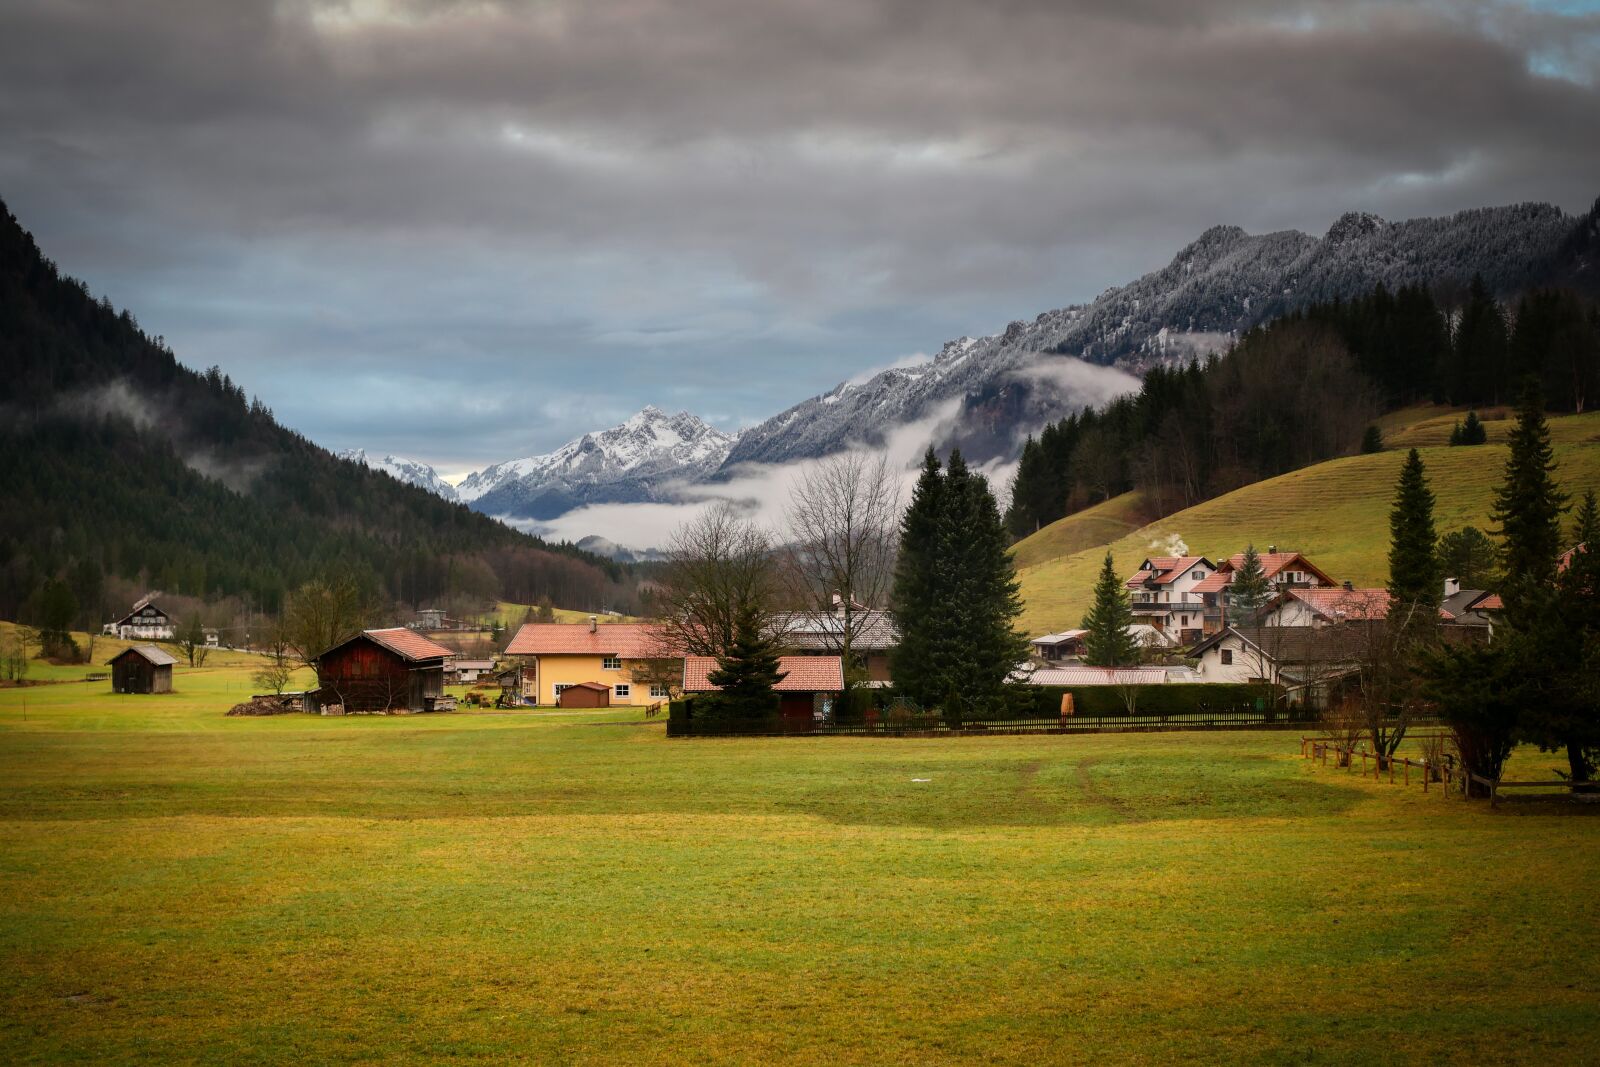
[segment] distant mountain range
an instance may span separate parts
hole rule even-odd
[[[655,406],[648,406],[617,427],[586,434],[549,453],[498,463],[469,475],[452,487],[428,464],[391,455],[373,461],[362,449],[345,450],[340,456],[387,473],[402,482],[428,489],[447,499],[463,502],[483,513],[513,519],[547,520],[587,504],[644,502],[669,499],[674,485],[704,480],[722,465],[735,439],[686,411],[670,415]],[[621,558],[602,547],[598,553]]]
[[[1580,220],[1549,204],[1527,203],[1396,222],[1358,211],[1343,215],[1321,238],[1291,230],[1252,236],[1237,226],[1214,226],[1178,252],[1167,266],[1087,302],[1044,312],[1030,322],[1016,321],[996,335],[947,341],[933,360],[842,383],[734,436],[718,431],[685,411],[671,417],[651,406],[618,427],[584,436],[546,455],[495,464],[451,488],[428,466],[392,456],[369,464],[491,515],[545,521],[587,504],[668,500],[679,485],[730,476],[741,464],[779,464],[823,456],[856,444],[880,444],[894,430],[919,425],[937,446],[959,445],[976,462],[1014,458],[1025,434],[1079,407],[1097,404],[1130,387],[1134,379],[1105,370],[1108,366],[1137,374],[1155,363],[1220,351],[1250,327],[1319,300],[1360,295],[1379,285],[1462,285],[1479,273],[1494,291],[1510,294],[1548,281],[1594,286],[1600,247],[1600,206]]]

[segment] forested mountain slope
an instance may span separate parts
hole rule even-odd
[[[1030,561],[1018,570],[1026,609],[1020,624],[1031,636],[1077,626],[1089,605],[1091,586],[1108,546],[1121,573],[1132,574],[1144,556],[1197,553],[1216,560],[1242,550],[1248,543],[1302,551],[1336,579],[1371,586],[1387,582],[1388,515],[1399,470],[1408,447],[1419,446],[1436,497],[1435,520],[1440,535],[1470,524],[1491,532],[1491,500],[1502,479],[1507,450],[1501,443],[1512,425],[1509,411],[1485,412],[1489,444],[1456,448],[1445,444],[1461,412],[1434,407],[1399,413],[1387,423],[1386,436],[1393,447],[1383,452],[1339,458],[1243,487],[1098,544],[1046,559],[1058,525],[1075,526],[1072,515],[1017,543],[1013,550],[1019,561]],[[1557,464],[1556,478],[1566,492],[1575,496],[1590,488],[1600,492],[1600,412],[1549,418]]]
[[[0,616],[15,617],[18,607],[47,577],[65,578],[86,606],[105,575],[116,575],[171,592],[199,596],[238,595],[269,611],[286,590],[314,576],[350,575],[376,595],[414,603],[458,590],[533,603],[543,596],[574,607],[621,606],[628,575],[616,565],[566,546],[553,547],[430,493],[333,455],[280,424],[215,368],[203,374],[185,368],[161,341],[143,334],[133,316],[91,296],[83,283],[62,274],[8,211],[0,208],[0,502]]]

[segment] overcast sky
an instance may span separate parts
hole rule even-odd
[[[220,365],[289,424],[328,446],[399,452],[454,472],[546,449],[654,403],[737,429],[863,372],[1094,294],[1156,267],[1209,224],[1320,232],[1348,208],[1399,218],[1528,199],[1583,210],[1600,192],[1600,3],[1273,3],[1262,0],[787,0],[464,2],[172,0],[0,0],[0,194],[53,258],[164,336],[190,366]]]

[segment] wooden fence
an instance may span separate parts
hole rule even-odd
[[[899,718],[882,713],[855,721],[804,722],[798,724],[775,717],[765,722],[729,724],[701,722],[674,707],[669,718],[669,736],[858,736],[925,737],[1080,733],[1304,729],[1307,718],[1251,709],[1231,709],[1162,714],[1079,716],[1021,717],[975,720],[970,718],[953,724],[944,722],[937,714],[923,714]]]
[[[1397,756],[1389,757],[1387,768],[1388,780],[1392,783],[1397,780],[1396,766],[1400,767],[1399,778],[1407,785],[1411,784],[1412,769],[1418,770],[1424,791],[1428,791],[1430,782],[1440,782],[1443,794],[1458,792],[1465,796],[1470,796],[1469,783],[1481,786],[1493,807],[1499,804],[1501,790],[1565,788],[1575,795],[1583,794],[1587,797],[1597,784],[1568,780],[1544,781],[1522,781],[1492,780],[1468,771],[1448,752],[1440,763]],[[1361,760],[1362,776],[1381,780],[1384,773],[1384,761],[1376,754],[1361,748],[1343,745],[1331,739],[1301,736],[1301,756],[1327,764],[1330,753],[1336,757],[1336,764],[1354,769],[1356,758]],[[1600,793],[1594,793],[1595,798],[1600,801]]]

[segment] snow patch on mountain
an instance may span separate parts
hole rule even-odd
[[[370,457],[364,449],[352,448],[336,453],[340,458],[361,464],[371,469],[385,472],[400,482],[428,490],[450,501],[458,500],[456,489],[441,477],[433,467],[428,464],[389,454],[377,459]]]

